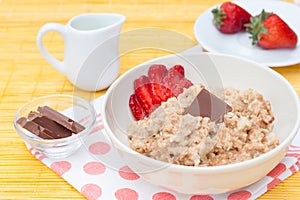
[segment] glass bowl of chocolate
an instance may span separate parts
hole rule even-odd
[[[92,105],[82,98],[70,95],[54,94],[56,95],[43,96],[30,101],[19,108],[14,119],[14,126],[17,132],[26,144],[48,157],[55,158],[62,158],[70,155],[80,148],[86,137],[91,130],[95,123],[96,117],[95,111]]]

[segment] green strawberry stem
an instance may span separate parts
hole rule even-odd
[[[245,23],[246,31],[246,32],[250,33],[251,36],[248,38],[252,39],[252,45],[258,44],[257,43],[261,38],[262,34],[268,34],[268,30],[264,27],[263,23],[265,19],[269,17],[272,13],[266,13],[264,9],[263,9],[260,15],[256,16],[250,18],[250,23],[246,24]]]
[[[221,9],[217,8],[216,8],[211,11],[213,15],[213,20],[215,24],[218,28],[220,28],[223,22],[222,23],[222,19],[226,17],[226,15]]]

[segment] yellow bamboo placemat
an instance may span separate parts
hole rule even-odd
[[[122,31],[129,31],[136,28],[157,27],[176,31],[194,40],[193,31],[193,24],[199,14],[211,6],[223,2],[216,0],[188,0],[162,0],[158,1],[152,0],[131,0],[127,1],[119,0],[49,0],[42,1],[38,0],[0,0],[0,121],[1,125],[0,150],[0,199],[82,199],[83,196],[52,171],[42,164],[31,155],[13,128],[12,121],[17,108],[34,97],[57,93],[71,94],[75,93],[88,99],[94,98],[104,94],[104,91],[93,93],[84,92],[75,89],[64,76],[59,73],[46,62],[37,49],[35,41],[38,30],[44,23],[51,22],[66,23],[72,16],[85,12],[116,12],[126,15],[127,19]],[[295,199],[300,196],[300,172],[281,183],[261,197],[260,199]],[[166,54],[166,52],[143,50],[129,53],[121,57],[121,73],[146,60]],[[44,39],[44,43],[51,53],[59,59],[63,59],[63,42],[59,35],[54,33],[48,33]],[[289,80],[300,95],[300,64],[288,67],[275,69]]]

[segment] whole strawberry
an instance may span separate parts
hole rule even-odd
[[[273,13],[266,13],[263,9],[261,14],[257,16],[251,18],[251,23],[244,25],[248,28],[245,30],[251,34],[250,38],[252,39],[252,45],[257,44],[263,48],[266,49],[289,48],[295,48],[297,44],[297,36],[295,32],[291,29],[287,23],[280,18],[277,14]]]
[[[221,4],[220,8],[216,8],[212,10],[212,11],[214,17],[213,19],[214,23],[219,31],[223,33],[229,34],[236,33],[245,29],[244,24],[246,24],[250,22],[251,14],[250,14],[244,9],[236,4],[235,4],[231,2],[225,2]]]

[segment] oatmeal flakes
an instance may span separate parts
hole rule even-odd
[[[225,102],[232,107],[232,111],[228,112],[224,116],[223,122],[212,122],[209,117],[194,116],[183,113],[192,103],[199,93],[204,87],[201,85],[194,85],[185,90],[177,98],[173,97],[164,102],[148,117],[142,120],[133,122],[128,128],[128,137],[130,141],[130,147],[138,152],[155,159],[175,164],[191,166],[210,166],[223,165],[240,162],[254,158],[273,149],[279,145],[279,141],[275,133],[272,132],[273,124],[275,119],[272,112],[270,102],[264,99],[262,95],[252,89],[243,91],[232,88],[225,88],[224,92],[225,98]]]

